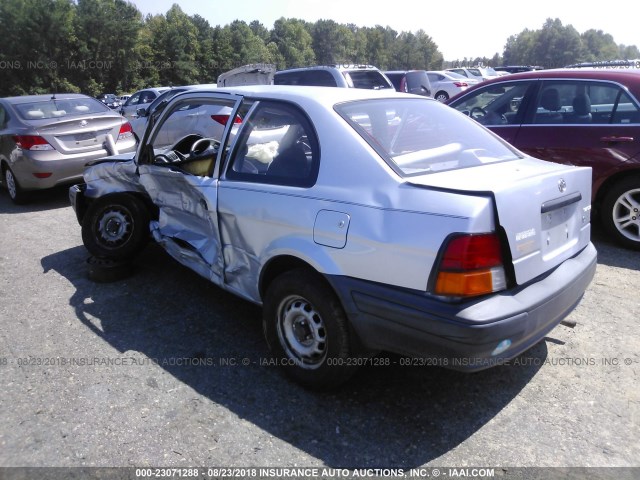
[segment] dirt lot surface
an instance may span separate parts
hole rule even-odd
[[[65,190],[37,196],[30,205],[12,206],[5,192],[0,193],[0,466],[172,466],[386,468],[414,468],[427,466],[544,467],[640,466],[640,253],[620,249],[593,233],[600,260],[595,279],[570,319],[578,323],[574,329],[559,325],[548,338],[511,363],[475,374],[462,374],[438,368],[395,366],[365,368],[342,390],[322,394],[309,392],[288,381],[277,368],[263,364],[269,356],[261,331],[260,309],[220,290],[181,266],[152,244],[136,262],[134,276],[114,283],[94,283],[87,278],[87,254]]]

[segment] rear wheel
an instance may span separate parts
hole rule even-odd
[[[355,373],[356,369],[349,356],[351,349],[346,315],[337,297],[318,275],[303,269],[297,269],[285,273],[276,278],[268,288],[264,301],[263,326],[266,339],[273,354],[289,376],[304,386],[315,389],[328,389],[336,387],[343,383]]]
[[[4,183],[11,199],[15,204],[21,204],[27,201],[28,197],[27,193],[22,189],[18,181],[9,166],[5,166],[3,170],[4,178]]]
[[[110,195],[98,199],[90,205],[82,221],[82,235],[83,243],[90,253],[96,257],[117,260],[124,260],[129,259],[139,252],[147,243],[149,236],[149,214],[143,202],[129,194],[123,193]]]
[[[601,216],[604,228],[614,240],[625,247],[640,250],[640,177],[630,177],[619,182],[611,188],[605,196],[601,206]]]
[[[449,99],[449,95],[445,92],[444,91],[440,91],[436,93],[437,94],[433,97],[437,100],[441,102],[444,102],[448,100]]]

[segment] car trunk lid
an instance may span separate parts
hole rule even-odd
[[[499,224],[505,231],[517,283],[523,284],[549,271],[587,246],[590,240],[590,230],[591,168],[565,166],[529,158],[414,177],[409,180],[410,184],[478,194],[489,194],[493,196]]]
[[[89,152],[102,149],[110,136],[113,141],[117,141],[123,121],[119,117],[109,116],[88,117],[65,119],[42,125],[38,125],[37,129],[39,134],[44,138],[57,150],[62,153],[69,154]]]

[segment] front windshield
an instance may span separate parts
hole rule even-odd
[[[416,175],[463,168],[519,158],[517,151],[467,117],[449,107],[425,98],[414,99],[389,99],[358,101],[336,105],[335,109],[389,164],[392,168],[403,176]]]

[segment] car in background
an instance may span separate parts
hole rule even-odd
[[[376,67],[369,65],[330,65],[326,66],[314,66],[276,71],[274,75],[274,85],[321,86],[351,88],[371,89],[375,90],[386,89],[393,90],[394,86],[386,76]]]
[[[495,78],[499,76],[497,72],[491,67],[475,67],[469,68],[458,67],[446,69],[447,71],[456,73],[465,77],[469,79],[473,79],[477,80],[482,81]]]
[[[224,87],[252,85],[268,85],[274,83],[274,75],[276,71],[276,66],[272,64],[259,63],[257,64],[250,64],[241,66],[220,74],[217,80],[216,87]]]
[[[433,98],[441,102],[445,102],[450,98],[464,91],[471,86],[478,84],[480,80],[467,78],[454,72],[444,71],[426,71],[429,80],[433,94]]]
[[[116,109],[120,108],[121,104],[120,100],[118,98],[115,94],[103,94],[97,97],[98,101],[99,100],[110,108],[112,109]]]
[[[168,103],[169,99],[179,93],[191,88],[187,86],[181,86],[177,87],[173,87],[170,89],[165,91],[158,96],[149,104],[144,106],[140,106],[131,117],[129,121],[132,127],[134,134],[140,139],[144,133],[148,123],[148,119],[157,111],[159,107],[162,108]]]
[[[124,105],[126,102],[131,96],[132,95],[126,94],[125,95],[121,95],[119,98],[121,105]]]
[[[451,99],[448,104],[455,109],[466,114],[491,130],[525,153],[546,160],[569,165],[590,166],[593,171],[593,206],[610,237],[628,248],[640,249],[640,70],[626,69],[596,69],[583,68],[533,71],[515,74],[478,85]]]
[[[432,96],[430,81],[425,70],[403,70],[399,71],[386,71],[384,72],[387,77],[392,83],[397,91],[426,96]]]
[[[70,199],[80,224],[83,242],[94,258],[123,263],[136,257],[150,237],[175,260],[225,290],[263,307],[263,330],[275,362],[299,383],[315,389],[335,387],[350,378],[358,367],[381,351],[432,359],[435,365],[470,371],[496,366],[537,344],[576,306],[596,271],[597,252],[590,241],[590,169],[555,164],[528,157],[465,116],[430,98],[385,90],[262,85],[185,91],[173,97],[144,135],[136,154],[108,158],[86,170],[83,183],[70,188]],[[188,127],[174,144],[166,146],[163,133],[172,116],[195,105],[211,109],[231,108],[222,136],[213,138],[194,133]],[[244,119],[234,133],[237,118]]]
[[[57,93],[53,95],[41,95],[0,98],[0,170],[2,174],[2,182],[14,204],[28,201],[29,192],[75,182],[81,179],[86,163],[116,153],[135,151],[136,143],[130,124],[120,115],[96,99],[85,95]]]
[[[158,88],[149,88],[138,91],[133,94],[130,97],[121,108],[120,113],[129,120],[135,118],[138,114],[139,109],[146,109],[153,101],[159,95],[170,89],[170,87],[162,87]]]
[[[528,71],[541,70],[544,68],[540,66],[524,66],[506,66],[494,67],[494,70],[499,74],[502,72],[506,74],[525,72]]]
[[[223,108],[211,110],[196,104],[191,104],[174,113],[164,125],[163,133],[165,144],[170,144],[177,140],[181,133],[187,130],[194,134],[215,138],[221,138],[223,130],[231,110],[227,108]],[[150,118],[159,114],[174,96],[188,90],[206,89],[216,88],[216,85],[196,85],[173,87],[161,94],[146,108],[140,108],[130,122],[136,136],[141,139],[147,127]],[[242,120],[238,119],[238,124]]]

